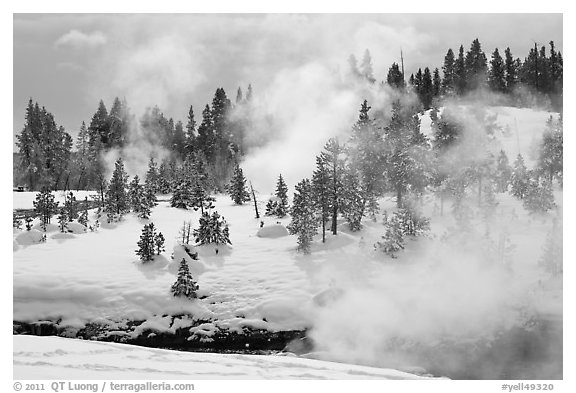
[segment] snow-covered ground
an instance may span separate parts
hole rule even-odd
[[[363,231],[351,233],[341,221],[337,237],[327,233],[326,244],[316,237],[311,255],[305,256],[296,252],[295,236],[281,236],[276,223],[288,224],[289,218],[280,219],[269,217],[255,220],[253,205],[235,206],[228,196],[217,195],[216,210],[229,222],[232,247],[220,247],[218,255],[212,247],[197,247],[200,261],[189,261],[192,275],[199,282],[201,299],[192,301],[175,298],[170,293],[183,254],[177,243],[179,229],[186,220],[197,226],[200,212],[171,208],[166,200],[154,208],[150,220],[142,220],[129,213],[121,222],[111,225],[103,224],[97,232],[77,233],[62,237],[53,226],[44,243],[36,243],[33,236],[14,230],[13,319],[18,321],[61,320],[60,325],[79,328],[88,322],[108,323],[112,330],[124,328],[127,320],[146,320],[132,332],[134,336],[146,329],[159,332],[172,332],[178,327],[192,326],[192,319],[182,318],[172,326],[171,314],[191,314],[196,319],[213,321],[193,328],[195,333],[208,339],[217,327],[241,331],[242,327],[282,330],[311,328],[311,335],[322,358],[369,365],[401,364],[386,357],[388,342],[429,343],[474,340],[480,337],[489,340],[500,331],[524,322],[530,313],[562,314],[562,283],[547,284],[538,265],[555,212],[542,217],[529,215],[518,200],[506,194],[499,194],[495,217],[487,222],[477,210],[473,219],[473,235],[458,234],[451,214],[440,215],[436,198],[427,195],[424,202],[424,214],[431,218],[431,237],[407,241],[406,248],[395,260],[373,250],[373,245],[384,233],[381,215],[375,223],[366,219]],[[100,343],[68,342],[61,339],[15,337],[15,373],[31,373],[36,368],[44,377],[55,370],[45,364],[60,359],[79,378],[99,378],[72,365],[78,352],[98,354],[101,348],[103,358],[88,362],[136,378],[142,369],[163,370],[161,361],[151,367],[147,358],[139,368],[120,371],[121,359],[143,349]],[[543,130],[548,113],[497,107],[499,121],[514,132],[497,135],[512,162],[517,153],[518,139],[523,154]],[[165,365],[175,378],[191,378],[178,365],[178,358],[192,363],[211,362],[205,370],[210,377],[225,377],[226,366],[217,366],[218,362],[238,362],[242,371],[235,377],[254,376],[261,357],[180,354],[151,350],[150,358],[167,359]],[[289,378],[292,371],[315,377],[326,371],[326,377],[347,377],[344,369],[292,358],[270,357],[264,377]],[[134,253],[143,225],[152,221],[166,239],[166,252],[144,265]],[[14,207],[31,208],[32,193],[14,193]],[[351,376],[386,378],[396,374],[371,369]],[[273,228],[274,236],[258,236],[261,221]],[[394,210],[394,200],[385,197],[380,206],[389,213]],[[562,194],[558,189],[555,194],[557,204],[562,206]],[[260,213],[264,211],[265,195],[260,198]],[[514,133],[516,122],[522,133],[520,138]],[[506,240],[513,247],[501,249]],[[443,208],[449,212],[449,203]]]
[[[13,378],[17,380],[42,379],[50,380],[69,379],[96,380],[100,379],[133,380],[189,380],[212,379],[387,379],[393,380],[416,379],[427,379],[411,374],[394,370],[323,361],[289,356],[269,356],[181,352],[158,349],[153,349],[130,345],[67,339],[58,337],[14,336],[14,373]]]

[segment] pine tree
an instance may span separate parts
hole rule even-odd
[[[351,231],[359,231],[362,227],[361,221],[364,214],[364,204],[361,186],[359,180],[360,176],[353,169],[348,166],[344,170],[342,182],[344,186],[342,194],[341,210],[343,215],[346,220]]]
[[[276,198],[278,198],[278,204],[274,214],[281,218],[285,216],[288,212],[288,198],[287,194],[288,192],[288,188],[281,174],[280,173],[277,183],[275,193]]]
[[[184,127],[181,121],[177,121],[174,127],[174,132],[172,136],[171,151],[175,152],[180,159],[185,159],[187,151],[186,147],[187,139],[186,135],[184,131]]]
[[[462,44],[459,49],[459,53],[457,58],[454,63],[454,82],[455,92],[459,95],[463,95],[467,90],[467,80],[466,67],[464,55],[464,49]]]
[[[506,83],[505,65],[503,60],[499,53],[498,48],[496,48],[492,54],[492,57],[490,63],[490,68],[488,74],[488,83],[491,90],[500,93],[505,93],[507,88]]]
[[[59,228],[62,233],[66,232],[68,223],[69,220],[67,216],[66,210],[63,206],[60,210],[58,217],[57,216]]]
[[[442,94],[448,96],[454,93],[455,89],[455,57],[452,49],[448,49],[447,53],[444,59],[444,63],[442,67],[443,72],[443,76],[441,88]]]
[[[509,186],[512,174],[512,169],[509,164],[508,158],[505,152],[501,150],[498,157],[496,171],[495,176],[496,188],[497,192],[503,193],[508,191],[508,186]]]
[[[154,253],[156,244],[155,245],[156,234],[154,225],[155,224],[152,223],[144,225],[140,239],[137,244],[139,248],[136,251],[136,253],[144,263],[145,262],[153,260]]]
[[[157,251],[157,255],[160,255],[161,252],[165,251],[164,242],[165,244],[165,239],[162,233],[160,231],[154,238],[154,243]]]
[[[393,63],[391,67],[389,68],[387,76],[387,84],[393,88],[400,90],[404,89],[407,86],[404,80],[404,76],[399,68],[398,63]]]
[[[523,206],[532,213],[545,213],[549,210],[553,209],[555,206],[551,183],[549,180],[541,178],[531,178],[528,183],[525,196],[523,199]]]
[[[196,140],[196,122],[194,116],[194,112],[192,104],[189,109],[188,116],[188,120],[186,125],[185,146],[185,150],[187,154],[191,154],[193,152],[197,149]]]
[[[505,64],[504,66],[505,70],[506,92],[511,94],[515,89],[516,85],[518,76],[517,77],[518,72],[516,62],[513,57],[509,46],[505,51]]]
[[[434,95],[433,92],[433,87],[432,78],[429,67],[426,67],[422,76],[422,83],[420,87],[419,92],[420,99],[423,105],[425,110],[429,110],[432,104],[432,99]]]
[[[106,193],[105,211],[111,215],[121,216],[129,211],[129,203],[127,191],[128,183],[128,176],[124,169],[122,158],[118,158],[115,164],[115,169],[112,175],[108,189]]]
[[[78,172],[78,179],[76,185],[76,189],[80,190],[86,186],[87,182],[87,173],[90,165],[89,158],[89,137],[87,128],[85,122],[83,121],[79,131],[76,143],[76,153],[75,164],[77,168]]]
[[[364,53],[362,61],[360,65],[360,70],[361,74],[368,82],[373,83],[376,81],[373,75],[373,70],[371,57],[370,52],[367,48]]]
[[[383,136],[381,130],[376,127],[375,121],[371,119],[368,112],[371,108],[365,99],[361,106],[359,117],[357,121],[352,128],[351,136],[347,145],[347,151],[349,159],[349,164],[352,172],[359,176],[358,182],[362,200],[361,217],[364,217],[367,211],[373,218],[378,210],[377,197],[383,191],[384,185],[384,180],[382,176],[384,169],[385,158],[383,154],[384,146]]]
[[[127,142],[129,129],[129,123],[131,118],[126,100],[121,101],[117,96],[114,101],[108,117],[109,129],[109,138],[106,147],[115,147],[122,148],[125,144]]]
[[[379,241],[373,246],[377,249],[389,255],[393,258],[397,258],[396,253],[404,248],[404,239],[402,229],[402,223],[398,214],[394,213],[387,221],[385,224],[385,228],[386,228],[384,236],[382,236],[382,241]]]
[[[530,177],[521,154],[518,155],[514,163],[510,182],[512,195],[520,199],[524,199],[527,193],[530,180]]]
[[[325,242],[326,222],[328,221],[330,214],[330,184],[329,171],[327,167],[326,162],[321,159],[321,157],[316,157],[316,169],[313,174],[312,181],[312,197],[313,205],[320,218],[322,230],[322,242]]]
[[[225,219],[218,214],[215,210],[211,215],[207,212],[201,215],[199,222],[199,228],[193,230],[193,234],[196,243],[201,245],[212,244],[218,245],[223,244],[232,244],[229,238],[229,229]]]
[[[361,76],[360,72],[358,68],[358,63],[357,59],[354,54],[351,54],[347,60],[349,68],[349,73],[352,77],[357,78]]]
[[[58,212],[58,202],[54,202],[54,196],[49,189],[45,188],[40,192],[36,195],[36,199],[33,203],[36,213],[39,217],[43,228],[46,228],[46,226],[51,220],[52,216]]]
[[[192,205],[190,183],[185,179],[181,179],[176,187],[173,192],[171,200],[171,207],[186,209]]]
[[[556,121],[555,122],[551,116],[547,122],[546,129],[543,135],[541,144],[540,145],[538,161],[538,168],[547,178],[551,183],[555,178],[559,180],[562,186],[563,172],[563,122],[561,118]]]
[[[228,192],[231,198],[236,205],[241,205],[245,202],[250,200],[250,195],[246,188],[246,180],[243,174],[243,172],[239,165],[236,165],[231,181],[228,187]]]
[[[197,298],[196,291],[200,288],[197,284],[193,279],[190,273],[188,265],[185,259],[183,258],[180,263],[180,265],[176,282],[172,285],[171,290],[172,294],[177,297],[185,297],[190,299]]]
[[[485,55],[481,48],[481,44],[477,38],[472,42],[470,50],[466,54],[465,60],[466,78],[466,83],[468,91],[483,87],[486,81],[487,73],[487,60]]]
[[[129,183],[128,190],[128,198],[131,209],[134,213],[139,213],[144,203],[144,193],[143,186],[140,184],[138,175],[135,175],[131,182]]]
[[[88,197],[86,196],[83,204],[83,208],[79,216],[77,222],[86,227],[88,226]]]
[[[312,185],[309,179],[304,179],[295,186],[295,192],[293,200],[293,205],[290,211],[292,219],[287,228],[291,234],[298,236],[298,250],[306,254],[310,254],[310,246],[314,235],[316,234],[319,221],[313,202],[312,189]]]
[[[64,208],[66,212],[67,219],[71,222],[73,220],[78,218],[78,212],[76,206],[76,199],[74,195],[71,191],[67,193],[65,197]]]
[[[432,95],[433,97],[437,97],[440,95],[442,83],[439,70],[438,68],[435,68],[433,73],[432,82]]]

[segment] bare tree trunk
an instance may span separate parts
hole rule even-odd
[[[253,201],[254,201],[254,205],[256,217],[256,219],[259,219],[260,217],[257,205],[257,201],[255,196],[255,192],[251,182],[250,183],[251,190]]]

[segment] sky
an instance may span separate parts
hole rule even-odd
[[[109,109],[115,96],[126,98],[131,109],[138,116],[147,106],[158,105],[165,115],[185,122],[190,104],[194,107],[198,122],[203,107],[212,100],[216,88],[223,87],[233,101],[239,86],[245,91],[250,82],[256,95],[267,91],[284,72],[318,63],[331,72],[342,71],[346,66],[348,57],[353,54],[360,60],[366,48],[370,50],[376,80],[383,81],[392,62],[399,62],[402,49],[407,76],[421,67],[440,68],[448,47],[456,51],[461,44],[468,49],[473,39],[478,38],[488,57],[497,46],[502,53],[509,46],[514,56],[523,59],[535,41],[541,46],[553,40],[558,50],[563,51],[563,14],[13,14],[13,136],[21,132],[26,104],[30,97],[55,115],[56,121],[75,137],[82,121],[89,122],[102,98]]]

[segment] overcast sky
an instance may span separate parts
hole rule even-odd
[[[193,104],[198,122],[204,105],[210,102],[217,87],[224,87],[230,98],[234,100],[238,86],[244,88],[252,82],[255,94],[264,90],[280,72],[313,63],[320,63],[334,70],[345,67],[348,56],[354,53],[359,60],[367,47],[372,54],[375,77],[383,81],[392,62],[399,62],[402,48],[408,76],[420,67],[441,67],[447,48],[456,51],[461,43],[467,50],[472,40],[478,37],[488,58],[496,46],[502,51],[509,46],[514,56],[524,59],[534,41],[543,46],[553,39],[558,50],[563,51],[562,14],[312,14],[300,15],[276,14],[198,14],[194,15],[146,14],[81,14],[14,14],[14,61],[14,134],[20,133],[23,125],[25,107],[30,96],[55,115],[56,122],[75,136],[82,121],[89,122],[101,98],[109,109],[115,96],[126,97],[131,108],[138,115],[147,106],[157,104],[166,115],[185,122],[189,106]]]

